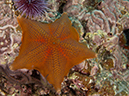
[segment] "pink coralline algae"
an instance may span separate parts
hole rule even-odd
[[[85,39],[89,41],[91,40],[87,39],[88,38],[92,38],[92,40],[91,44],[93,48],[95,49],[100,47],[101,52],[105,47],[108,52],[109,50],[111,56],[109,56],[115,59],[113,59],[114,65],[113,65],[117,70],[122,69],[123,64],[122,57],[123,59],[123,55],[125,59],[128,59],[124,56],[126,54],[122,53],[122,50],[119,44],[120,44],[119,38],[123,32],[124,29],[128,29],[129,24],[128,8],[126,5],[129,4],[129,2],[125,1],[120,1],[120,2],[116,0],[106,0],[101,2],[100,2],[95,10],[91,11],[92,12],[81,11],[77,18],[81,21],[85,22],[87,23],[83,25],[84,27],[84,33],[86,33]],[[96,46],[93,47],[93,43],[94,41],[94,45]],[[102,46],[102,50],[101,48]]]
[[[18,55],[19,46],[21,42],[21,33],[19,32],[17,32],[17,28],[16,28],[18,24],[17,25],[17,21],[14,15],[13,10],[10,9],[12,8],[8,6],[10,5],[4,4],[8,2],[0,1],[0,14],[1,12],[0,17],[0,64],[6,64],[8,61],[8,63],[12,62],[14,58],[16,55],[17,53]]]
[[[1,59],[0,57],[0,63],[3,64],[9,62],[11,62],[14,58],[14,57],[18,51],[19,49],[18,45],[22,42],[20,41],[21,37],[21,34],[20,33],[16,33],[16,28],[14,26],[10,25],[6,25],[2,27],[0,27],[0,55]],[[11,61],[6,61],[9,60]]]
[[[15,16],[13,12],[14,11],[10,9],[12,8],[8,7],[10,6],[4,3],[6,1],[3,0],[1,1],[0,2],[0,27],[4,26],[8,24],[8,25],[17,26],[18,23],[17,22],[16,18],[14,18]]]
[[[95,71],[98,66],[100,66],[100,69],[103,70],[109,70],[116,78],[118,77],[123,80],[123,78],[126,78],[125,82],[127,82],[129,76],[128,75],[124,76],[125,75],[119,74],[121,73],[125,74],[129,72],[127,69],[128,69],[129,57],[128,54],[129,51],[123,48],[123,46],[121,46],[121,43],[124,42],[120,39],[123,34],[123,30],[128,29],[129,29],[129,3],[128,1],[120,0],[104,0],[98,3],[97,6],[95,6],[94,10],[88,10],[85,4],[85,6],[84,7],[85,2],[89,2],[85,0],[80,1],[76,0],[69,0],[66,4],[64,8],[64,12],[65,11],[73,18],[74,18],[73,22],[73,26],[75,26],[77,30],[78,27],[74,25],[76,22],[80,26],[82,27],[80,34],[86,41],[87,39],[88,46],[97,52],[98,54],[97,63],[96,61],[95,67],[93,67],[92,71]],[[78,23],[78,22],[81,22],[82,26]],[[129,91],[126,90],[127,93],[129,93]],[[118,93],[116,92],[116,94],[120,94]],[[125,87],[125,88],[129,89],[126,87]]]
[[[43,14],[45,14],[46,10],[48,9],[47,4],[45,0],[13,0],[14,2],[14,6],[16,6],[17,10],[20,10],[21,14],[21,16],[25,15],[27,15],[25,16],[30,18],[39,16]]]
[[[67,12],[69,18],[72,22],[73,27],[75,27],[78,32],[80,37],[80,41],[93,51],[97,53],[97,58],[91,59],[86,60],[70,69],[69,74],[65,77],[62,83],[62,88],[59,94],[63,96],[67,95],[70,96],[118,96],[128,96],[129,92],[129,49],[128,42],[124,33],[126,31],[126,35],[128,34],[129,26],[129,0],[45,0],[47,1],[41,0],[12,0],[14,4],[12,10],[4,1],[0,1],[0,13],[1,11],[0,18],[0,73],[1,71],[0,78],[0,95],[5,95],[7,94],[16,95],[20,93],[22,95],[45,95],[56,96],[57,94],[53,88],[39,72],[35,70],[20,69],[15,71],[11,71],[8,66],[18,54],[19,47],[21,43],[21,31],[18,26],[16,19],[17,11],[19,15],[27,16],[32,19],[43,22],[49,23],[53,22],[60,17],[63,12]],[[44,10],[40,10],[35,11],[36,15],[33,15],[34,12],[26,11],[28,10],[24,8],[38,8],[36,7],[20,5],[22,3],[26,4],[31,4],[35,6],[43,4],[42,9]],[[33,2],[38,2],[42,2],[41,4]],[[35,18],[31,18],[31,17],[39,16]],[[44,15],[41,16],[42,11]],[[19,92],[15,91],[16,88]],[[7,2],[10,0],[4,0]],[[49,8],[49,11],[46,10]],[[8,64],[6,65],[2,64]]]
[[[99,10],[94,10],[91,12],[89,12],[84,15],[82,16],[84,17],[79,17],[80,20],[85,20],[87,23],[86,27],[88,32],[96,32],[98,30],[102,30],[108,33],[110,32],[114,34],[116,30],[115,29],[117,24],[117,20],[118,21],[121,19],[120,16],[123,16],[120,10],[123,10],[121,9],[125,6],[121,6],[120,2],[113,0],[114,1],[110,0],[108,0],[104,2],[104,1],[101,2],[98,7]]]

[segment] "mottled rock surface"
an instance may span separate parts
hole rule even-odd
[[[78,65],[71,68],[67,77],[64,77],[64,81],[62,83],[62,87],[61,92],[56,92],[52,85],[47,82],[45,78],[41,76],[37,70],[33,70],[21,69],[14,71],[10,70],[8,66],[10,65],[18,54],[20,45],[21,45],[21,40],[22,32],[18,24],[16,19],[19,14],[18,10],[13,5],[13,0],[0,0],[0,95],[4,96],[5,95],[13,95],[18,96],[22,95],[27,96],[37,96],[41,95],[48,96],[54,96],[58,95],[67,96],[115,96],[113,95],[120,96],[125,96],[129,95],[129,47],[125,43],[123,30],[128,31],[129,27],[129,0],[47,0],[49,9],[44,15],[36,18],[31,18],[41,22],[49,23],[53,22],[60,17],[63,12],[67,12],[70,20],[72,21],[72,25],[76,28],[80,36],[80,42],[83,42],[90,49],[97,53],[97,58],[93,59],[86,60]]]

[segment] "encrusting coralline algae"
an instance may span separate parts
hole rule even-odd
[[[35,20],[48,23],[54,22],[58,18],[60,17],[63,12],[67,12],[69,18],[72,22],[72,24],[78,32],[80,36],[80,42],[84,44],[93,51],[97,53],[97,58],[91,59],[86,60],[78,65],[74,66],[69,72],[68,76],[64,77],[64,81],[62,82],[62,86],[61,95],[70,95],[75,96],[79,95],[84,96],[93,96],[98,95],[96,96],[104,95],[109,96],[120,95],[125,96],[129,95],[129,70],[128,72],[129,66],[129,48],[126,44],[125,35],[123,35],[123,30],[128,31],[129,27],[129,1],[127,0],[69,0],[47,0],[49,10],[45,12],[45,14],[41,16],[31,19]],[[6,0],[4,1],[0,1],[0,85],[0,94],[4,96],[8,94],[11,95],[17,95],[21,94],[25,96],[26,95],[52,95],[50,96],[56,95],[56,92],[52,86],[52,85],[47,82],[40,74],[37,70],[20,69],[16,71],[11,70],[5,65],[10,65],[18,54],[18,51],[21,44],[21,40],[22,32],[18,25],[16,18],[20,13],[14,5],[14,1]]]

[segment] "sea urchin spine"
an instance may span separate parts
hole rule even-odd
[[[33,16],[34,18],[43,14],[44,14],[47,9],[48,9],[47,4],[45,1],[46,0],[13,0],[14,2],[15,7],[16,5],[17,11],[18,9],[21,13],[21,15],[22,17],[25,13],[26,17],[32,18]]]

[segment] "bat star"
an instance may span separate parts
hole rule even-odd
[[[60,90],[61,86],[61,82],[62,82],[65,75],[66,77],[69,71],[73,66],[78,64],[87,59],[96,57],[96,54],[85,46],[79,42],[79,35],[76,30],[71,24],[71,22],[68,17],[66,13],[63,13],[61,17],[54,22],[49,24],[46,24],[39,22],[31,20],[21,17],[17,17],[18,22],[22,30],[22,43],[20,47],[19,55],[16,58],[11,66],[12,70],[20,69],[22,68],[31,69],[35,69],[39,71],[48,81],[49,83],[53,85],[56,90]]]

